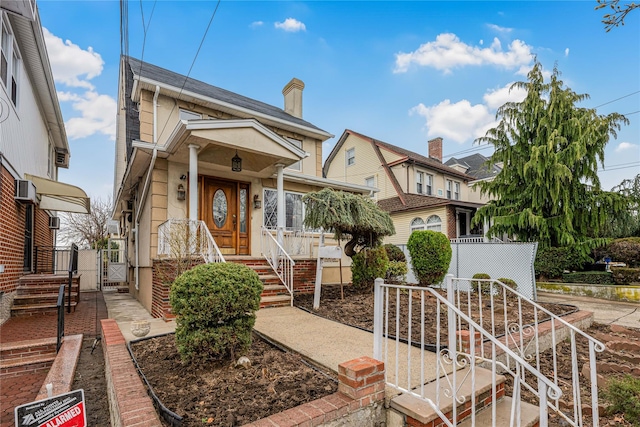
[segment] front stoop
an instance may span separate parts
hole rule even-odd
[[[58,311],[56,306],[57,302],[59,289],[61,285],[68,285],[69,279],[68,275],[30,274],[20,278],[17,289],[17,294],[13,301],[13,305],[11,309],[11,316],[23,316],[45,314],[54,314]],[[75,308],[79,301],[79,289],[80,275],[74,275],[72,278],[71,295],[71,307],[75,312]],[[65,308],[67,304],[68,288],[65,288]]]
[[[245,265],[255,271],[263,284],[263,291],[261,296],[260,309],[265,308],[290,306],[292,302],[292,298],[285,286],[284,286],[267,261],[263,258],[244,256],[230,256],[225,259],[229,262],[239,263]]]
[[[457,372],[458,378],[464,378],[468,372],[469,375],[462,384],[457,394],[463,397],[463,403],[457,404],[455,424],[472,427],[491,426],[492,405],[496,405],[497,425],[508,425],[508,422],[501,424],[501,420],[509,419],[511,407],[511,398],[505,396],[505,377],[501,375],[496,375],[496,398],[497,402],[493,402],[492,387],[492,371],[476,366],[475,391],[475,410],[472,409],[471,388],[471,380],[468,367]],[[404,419],[403,425],[415,427],[437,427],[446,425],[427,402],[408,394],[403,394],[391,399],[389,411],[394,411]],[[521,411],[521,427],[533,427],[537,425],[539,413],[535,406],[522,402]],[[453,420],[453,405],[450,399],[444,398],[441,402],[439,408],[449,420]],[[424,395],[435,403],[437,383],[434,381],[424,386]],[[443,377],[440,382],[441,397],[448,384]],[[472,412],[476,413],[475,424],[472,426]]]

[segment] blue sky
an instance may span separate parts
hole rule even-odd
[[[522,95],[507,90],[511,82],[524,80],[535,55],[548,71],[557,65],[566,84],[578,93],[587,93],[592,97],[581,106],[596,107],[600,114],[616,112],[628,115],[629,122],[607,146],[604,171],[599,174],[605,190],[640,172],[640,9],[627,16],[626,25],[606,33],[595,1],[463,2],[459,1],[357,2],[329,1],[294,2],[262,1],[221,1],[195,62],[196,55],[217,1],[129,1],[129,55],[185,75],[189,76],[276,106],[283,106],[282,88],[293,76],[305,81],[302,117],[336,136],[324,144],[325,159],[345,127],[425,155],[429,138],[444,137],[444,155],[491,154],[491,149],[459,153],[477,147],[473,141],[495,123],[495,108]],[[68,1],[40,0],[38,4],[72,152],[70,170],[61,170],[59,180],[83,187],[91,197],[105,198],[112,193],[117,82],[120,50],[119,7],[118,1]]]

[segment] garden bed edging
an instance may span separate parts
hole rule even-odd
[[[585,296],[610,300],[617,301],[635,302],[640,303],[640,285],[607,285],[585,284],[558,282],[537,282],[537,290],[545,292]]]

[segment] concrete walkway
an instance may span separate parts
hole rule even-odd
[[[621,325],[625,327],[640,328],[640,304],[599,299],[595,298],[544,292],[538,291],[538,302],[546,302],[576,305],[580,310],[590,311],[594,313],[594,322],[596,323]]]

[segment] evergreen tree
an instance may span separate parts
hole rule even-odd
[[[602,191],[597,173],[598,165],[604,163],[604,150],[610,136],[614,137],[621,124],[627,124],[628,120],[620,114],[598,115],[594,109],[578,107],[578,103],[588,98],[588,94],[578,94],[564,85],[556,66],[548,83],[544,81],[541,64],[536,60],[526,82],[516,82],[511,88],[525,88],[528,96],[521,102],[508,102],[497,110],[497,117],[500,123],[477,141],[494,145],[495,151],[491,158],[494,163],[503,162],[503,168],[493,181],[480,183],[481,192],[495,198],[478,211],[473,220],[474,225],[490,219],[489,235],[513,234],[519,241],[537,241],[542,246],[563,246],[582,243],[585,250],[604,243],[591,237],[598,236],[609,215],[614,215],[627,209],[628,199],[619,193]]]

